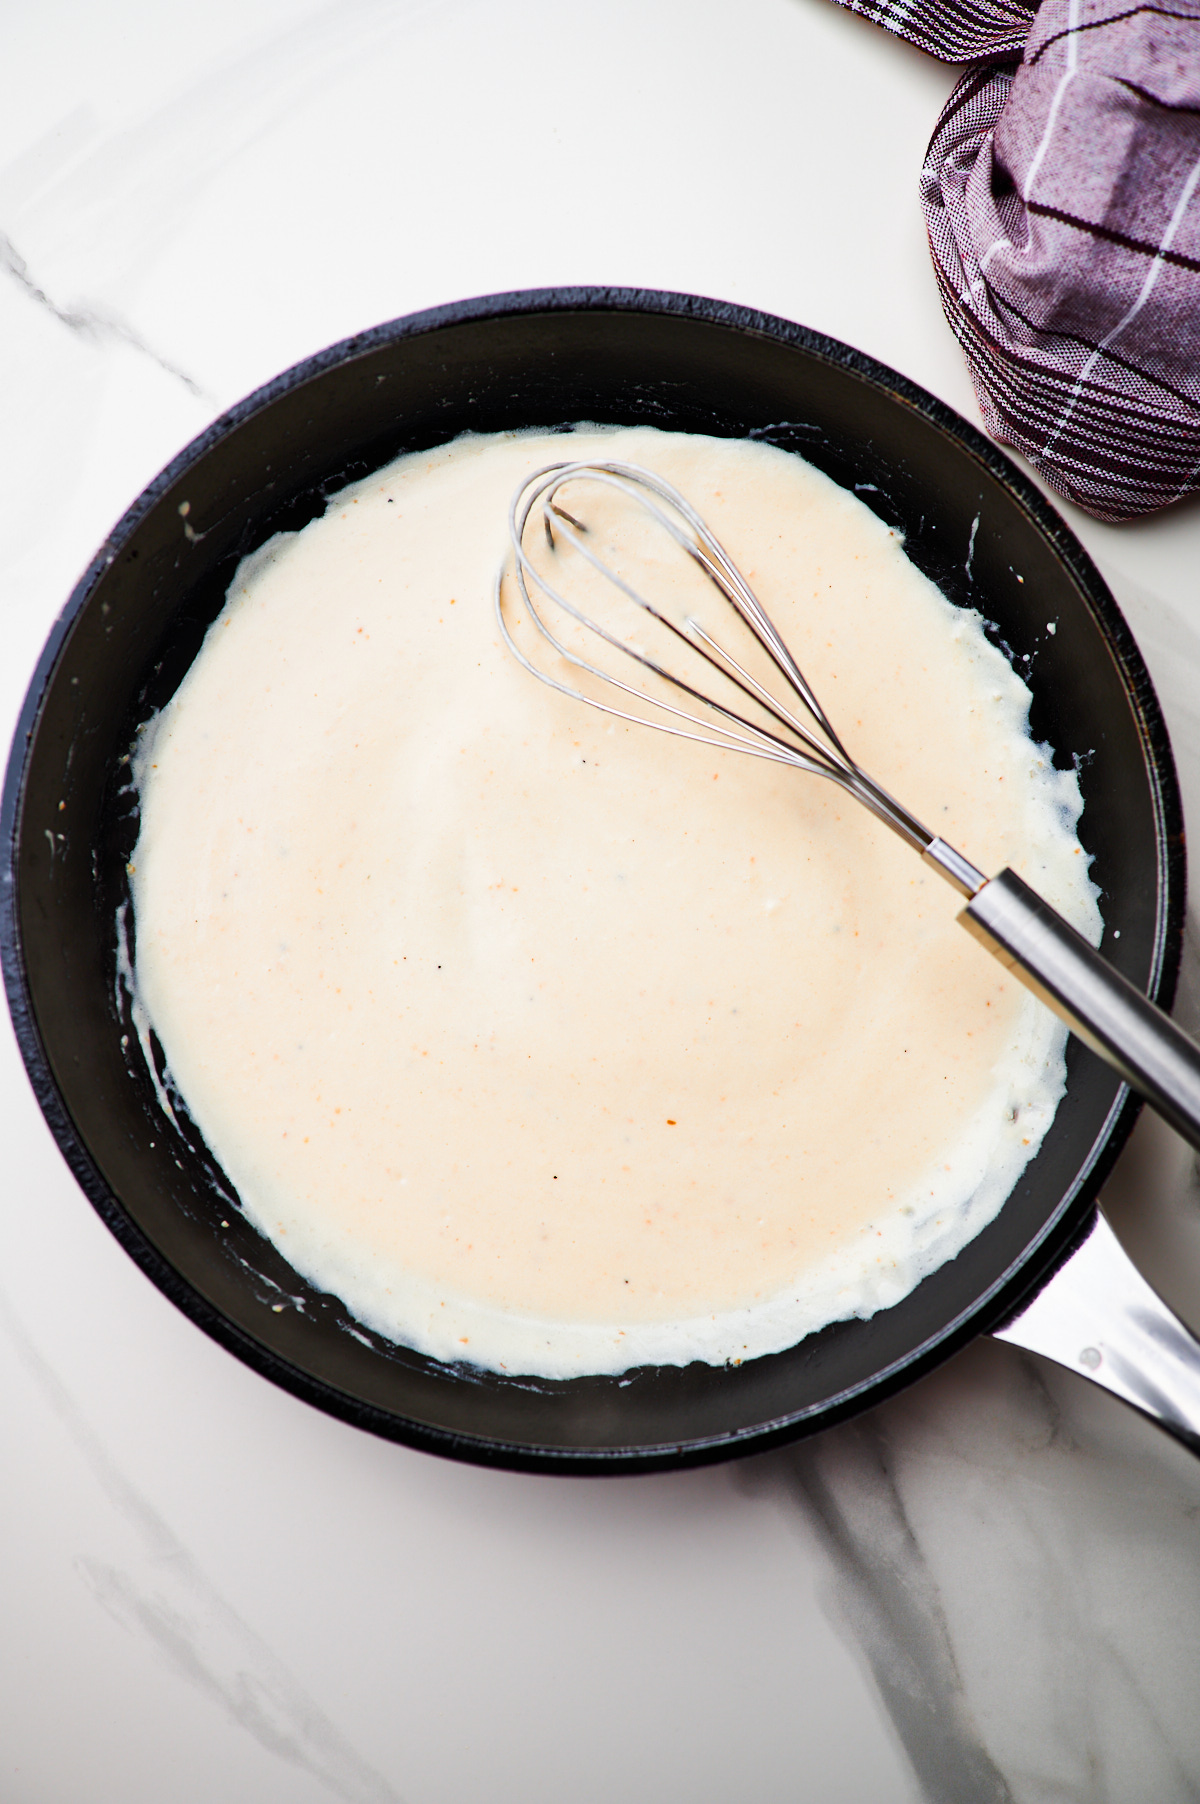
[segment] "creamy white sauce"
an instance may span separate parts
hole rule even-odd
[[[783,1349],[822,1324],[892,1305],[992,1220],[1048,1127],[1064,1085],[1064,1029],[958,926],[956,895],[891,834],[827,782],[615,723],[538,685],[504,650],[491,608],[510,495],[522,475],[561,456],[601,454],[655,467],[686,493],[740,563],[862,766],[984,870],[1011,864],[1094,941],[1101,924],[1077,838],[1079,787],[1026,732],[1029,693],[970,613],[954,609],[904,557],[900,540],[854,498],[797,458],[755,443],[591,428],[574,435],[473,438],[402,460],[331,499],[324,518],[246,559],[187,679],[143,736],[136,764],[142,827],[132,864],[138,1006],[163,1042],[172,1078],[251,1219],[316,1286],[338,1294],[365,1325],[439,1358],[546,1376],[619,1371],[640,1363],[728,1362]]]

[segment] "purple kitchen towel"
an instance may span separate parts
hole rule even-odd
[[[1022,4],[1020,0],[838,0],[840,4],[907,40],[938,59],[953,63],[1002,58],[1017,59],[1022,53],[1037,9],[1036,4]]]
[[[985,58],[963,76],[937,124],[927,155],[921,189],[932,253],[947,316],[967,356],[987,429],[1026,455],[1051,487],[1103,520],[1119,521],[1152,511],[1200,487],[1200,0],[1134,5],[1115,0],[1050,0],[1024,13],[1027,34],[1019,63],[1012,60],[1023,16],[1012,0],[972,0],[951,10],[940,0],[898,0],[853,8],[943,59]]]

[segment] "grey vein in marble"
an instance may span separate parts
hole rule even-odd
[[[817,1443],[804,1444],[791,1459],[792,1482],[820,1527],[841,1578],[838,1597],[929,1804],[1013,1804],[1011,1789],[985,1748],[966,1695],[938,1591],[889,1470],[889,1448],[877,1422],[869,1418]]]
[[[197,204],[215,177],[310,99],[327,96],[335,82],[427,14],[478,4],[478,0],[338,0],[214,68],[199,65],[196,79],[165,105],[131,126],[107,130],[85,109],[77,109],[0,171],[0,269],[65,326],[101,342],[122,342],[146,355],[201,400],[220,405],[208,389],[176,362],[154,350],[129,320],[137,290],[166,247],[187,227]],[[215,293],[236,285],[236,273],[217,266],[207,274]],[[51,297],[74,289],[107,299],[67,305]]]
[[[930,1804],[1185,1804],[1200,1798],[1200,1463],[1134,1413],[1077,1376],[986,1339],[869,1415],[761,1462],[762,1481],[779,1483],[824,1547],[831,1575],[825,1605],[869,1670]]]
[[[19,288],[69,330],[98,343],[121,343],[148,357],[167,374],[180,381],[190,393],[198,398],[211,401],[212,397],[185,371],[152,349],[132,326],[118,316],[96,306],[79,306],[65,308],[54,302],[32,276],[25,261],[7,236],[0,232],[0,270],[13,279]]]
[[[0,1324],[55,1415],[114,1508],[141,1544],[145,1565],[138,1574],[82,1554],[75,1564],[97,1601],[126,1628],[145,1637],[162,1660],[273,1755],[308,1774],[344,1804],[403,1804],[393,1786],[361,1757],[264,1640],[232,1608],[162,1516],[117,1467],[68,1389],[34,1344],[5,1295],[0,1290]]]

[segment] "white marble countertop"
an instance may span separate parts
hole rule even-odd
[[[372,1439],[277,1391],[197,1332],[137,1271],[76,1189],[35,1106],[6,1020],[0,1034],[0,1406],[6,1470],[0,1493],[0,1795],[7,1804],[210,1804],[214,1798],[269,1804],[537,1804],[1055,1800],[1166,1801],[1200,1796],[1200,1464],[1119,1404],[1048,1364],[989,1341],[859,1421],[746,1464],[647,1479],[557,1480],[471,1470]],[[0,712],[5,738],[51,620],[105,531],[157,469],[220,410],[296,359],[373,322],[464,295],[552,284],[615,283],[709,293],[806,322],[889,362],[977,421],[970,383],[939,306],[916,195],[923,149],[955,74],[822,0],[280,0],[206,0],[185,9],[138,0],[43,0],[0,21],[7,92],[0,118],[0,573]],[[1067,516],[1113,585],[1161,689],[1192,819],[1200,818],[1200,511],[1190,505],[1129,529]],[[1200,1202],[1191,1155],[1144,1118],[1106,1193],[1110,1217],[1148,1275],[1193,1325],[1200,1325]],[[1200,1020],[1193,941],[1182,1011]]]

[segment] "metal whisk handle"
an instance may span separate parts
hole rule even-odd
[[[1012,871],[1007,868],[977,891],[959,917],[963,924],[1071,1028],[1078,1036],[1121,1074],[1194,1147],[1200,1150],[1200,1049]]]

